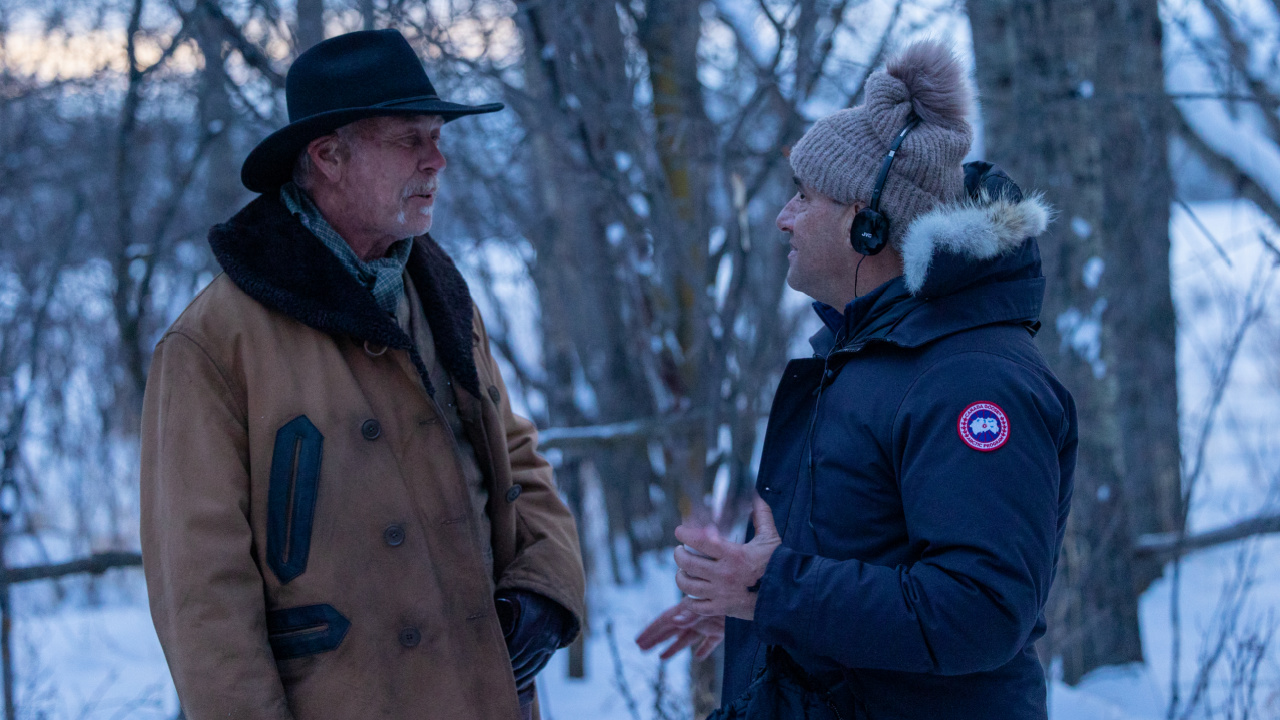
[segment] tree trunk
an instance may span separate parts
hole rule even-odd
[[[711,381],[715,359],[711,358],[706,326],[710,311],[706,289],[713,280],[708,274],[708,204],[712,169],[710,152],[715,136],[705,110],[702,85],[699,80],[697,48],[702,26],[698,0],[650,0],[640,38],[648,59],[653,96],[653,113],[657,128],[656,146],[669,200],[671,242],[664,243],[666,269],[674,280],[668,308],[679,349],[674,361],[680,383],[673,394],[681,405],[709,408],[720,400],[719,383]],[[707,463],[707,445],[716,435],[715,418],[709,415],[705,432],[687,437],[686,446],[674,448],[675,470],[682,482],[668,483],[669,492],[678,492],[685,514],[691,514],[695,523],[710,523],[711,514],[701,514],[703,497],[717,468]],[[690,682],[694,718],[704,718],[719,705],[719,669],[714,657],[690,662]]]
[[[324,0],[297,0],[296,7],[297,14],[295,35],[298,55],[300,54],[325,38],[323,19],[324,9]]]
[[[1151,88],[1164,88],[1157,0],[1100,0],[1088,3],[1062,3],[1049,0],[996,0],[969,3],[988,160],[1002,164],[1024,188],[1044,191],[1060,218],[1040,240],[1047,286],[1039,343],[1054,370],[1075,396],[1079,416],[1080,445],[1072,513],[1047,614],[1050,623],[1041,657],[1062,657],[1064,678],[1073,683],[1096,666],[1142,660],[1137,608],[1138,596],[1159,574],[1160,566],[1134,556],[1134,537],[1144,533],[1174,530],[1180,517],[1180,477],[1174,365],[1174,321],[1168,275],[1170,181],[1166,155],[1167,119],[1164,102],[1150,100]]]
[[[608,242],[609,225],[621,217],[615,189],[605,180],[617,150],[639,155],[628,145],[642,134],[631,126],[632,89],[625,72],[625,50],[613,5],[567,0],[560,2],[523,4],[518,18],[526,47],[525,60],[528,93],[537,100],[533,105],[513,103],[531,134],[532,156],[544,181],[539,183],[535,215],[526,231],[537,252],[530,271],[540,300],[544,361],[548,370],[548,411],[553,424],[605,423],[652,416],[656,410],[640,363],[636,363],[636,302],[620,279],[619,264],[627,261],[625,253]],[[660,526],[667,532],[640,538],[634,526],[662,509],[653,506],[648,490],[655,479],[643,446],[624,444],[589,455],[599,472],[611,535],[625,535],[631,547],[630,563],[640,552],[658,547],[674,527],[676,517],[663,517]],[[612,541],[607,548],[615,581],[622,581],[622,563]],[[579,390],[585,383],[595,394],[594,408],[584,406]]]

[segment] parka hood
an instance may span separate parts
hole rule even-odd
[[[916,218],[909,227],[901,245],[906,288],[913,295],[924,297],[940,297],[1000,276],[1004,279],[1040,276],[1038,252],[1033,262],[1026,252],[1029,240],[1043,234],[1053,214],[1038,194],[1017,202],[1002,196],[993,199],[984,196],[938,207]]]
[[[827,325],[810,340],[817,354],[824,355],[831,350],[856,352],[871,341],[883,341],[911,348],[963,330],[998,323],[1021,324],[1036,332],[1045,286],[1036,236],[1045,231],[1053,213],[1038,195],[1019,200],[1002,193],[994,197],[981,191],[976,198],[940,206],[917,218],[908,228],[901,248],[905,273],[852,302],[844,310],[842,328],[834,312],[817,302],[815,306]]]

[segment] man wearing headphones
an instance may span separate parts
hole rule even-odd
[[[677,528],[677,584],[689,597],[659,617],[637,640],[645,649],[675,637],[665,655],[691,645],[705,657],[727,633],[722,717],[743,717],[756,710],[753,681],[781,664],[840,718],[1047,718],[1045,678],[1033,644],[1045,631],[1044,613],[1068,515],[1077,438],[1074,404],[1033,344],[1045,285],[1035,238],[1047,225],[1050,211],[983,163],[961,167],[973,134],[965,116],[973,98],[959,64],[947,47],[927,41],[911,47],[867,81],[864,104],[818,120],[789,155],[799,190],[777,217],[778,227],[790,236],[788,284],[811,297],[824,326],[811,340],[814,356],[789,362],[776,393],[759,470],[753,528],[745,544],[725,540],[711,528]]]

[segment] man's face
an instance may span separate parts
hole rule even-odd
[[[371,118],[354,123],[346,129],[347,155],[338,187],[348,219],[362,232],[389,237],[392,241],[425,233],[432,226],[432,214],[441,172],[447,163],[438,146],[443,119],[439,116],[388,116]]]
[[[852,250],[848,237],[849,229],[856,207],[842,204],[816,191],[797,179],[797,191],[780,212],[776,220],[778,229],[791,235],[787,282],[790,287],[815,299],[834,306],[838,310],[843,310],[844,298],[850,292],[844,287],[851,284],[859,255]]]

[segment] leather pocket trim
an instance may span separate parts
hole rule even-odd
[[[306,570],[314,517],[322,452],[323,436],[304,414],[279,428],[276,436],[269,479],[266,556],[268,564],[282,584],[286,584]]]
[[[267,613],[268,638],[274,657],[278,660],[289,659],[331,651],[340,646],[350,627],[349,620],[327,603],[271,611]]]

